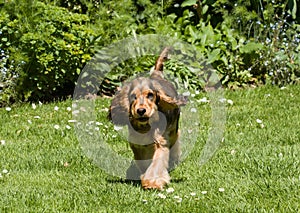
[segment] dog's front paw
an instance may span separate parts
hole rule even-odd
[[[155,189],[162,190],[166,184],[168,184],[170,181],[170,177],[168,173],[165,174],[165,175],[157,177],[147,177],[146,175],[142,175],[141,178],[141,184],[144,189]]]

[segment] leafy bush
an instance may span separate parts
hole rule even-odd
[[[228,0],[218,1],[211,5],[216,13],[222,14],[223,21],[219,23],[237,31],[241,37],[245,37],[245,43],[251,43],[256,46],[256,56],[246,57],[247,60],[252,62],[247,64],[247,68],[252,76],[264,82],[270,82],[277,85],[282,85],[299,81],[299,72],[300,64],[298,48],[300,40],[299,37],[299,26],[297,23],[300,19],[299,3],[293,0],[271,2],[269,1],[261,1],[255,2],[244,0],[229,1]],[[237,82],[238,79],[231,79]]]
[[[54,4],[54,5],[68,9],[70,11],[75,13],[86,14],[90,12],[90,10],[94,10],[99,9],[100,5],[102,1],[100,0],[53,0],[40,0],[43,2],[47,4]]]
[[[298,46],[300,41],[299,36],[299,26],[296,21],[300,18],[296,1],[280,1],[276,3],[267,1],[261,1],[256,4],[246,0],[226,1],[228,0],[216,1],[207,1],[187,0],[182,3],[182,12],[180,17],[170,15],[174,21],[173,28],[176,33],[180,32],[181,39],[195,45],[199,51],[203,52],[208,63],[211,63],[220,75],[223,85],[233,88],[244,87],[250,84],[271,83],[278,85],[282,85],[290,83],[298,82],[300,77],[299,71],[300,65]],[[197,23],[195,16],[200,16],[201,18]]]
[[[4,5],[6,10],[1,10],[0,25],[0,30],[2,34],[1,44],[0,49],[5,50],[6,60],[1,72],[8,76],[18,76],[13,79],[17,96],[12,98],[25,100],[38,99],[50,99],[61,96],[72,94],[74,85],[83,66],[91,58],[92,48],[98,38],[95,30],[89,27],[89,18],[85,15],[71,13],[62,8],[44,4],[40,2],[26,3],[16,5],[14,1],[14,3]],[[1,94],[2,102],[9,98]]]
[[[181,7],[170,4],[166,11],[171,11],[172,13],[159,16],[148,16],[147,21],[147,28],[142,29],[139,27],[136,32],[141,33],[154,33],[176,37],[193,45],[203,56],[202,61],[198,61],[199,64],[209,64],[213,66],[219,75],[223,85],[231,88],[235,88],[259,85],[259,84],[272,83],[278,85],[282,85],[299,81],[299,66],[300,64],[298,52],[299,41],[298,36],[298,28],[296,22],[291,23],[287,23],[287,19],[292,17],[279,18],[284,14],[290,13],[295,5],[287,5],[283,3],[278,3],[272,7],[272,3],[263,3],[265,7],[257,9],[257,5],[252,4],[248,1],[214,1],[214,4],[204,2],[187,0],[181,4],[181,1],[173,1],[180,3]],[[203,83],[199,77],[187,69],[173,64],[171,67],[173,73],[183,81],[185,85],[191,88],[203,88]],[[126,66],[123,66],[121,73],[125,74]],[[143,12],[147,14],[152,10],[148,9]],[[219,14],[216,19],[213,14]]]
[[[146,20],[150,17],[156,16],[153,12],[159,7],[155,5],[144,11],[138,11],[137,7],[147,8],[151,3],[151,1],[139,1],[113,2],[109,1],[99,7],[99,10],[92,9],[85,11],[88,15],[92,10],[93,16],[74,13],[69,11],[75,9],[55,6],[37,1],[15,0],[5,4],[1,11],[0,24],[1,40],[0,47],[2,56],[1,61],[1,85],[2,91],[0,95],[0,102],[6,102],[18,100],[50,100],[56,97],[62,97],[73,93],[74,86],[77,79],[86,62],[90,60],[94,53],[99,47],[108,45],[115,40],[121,39],[128,36],[134,32],[145,32],[148,24]],[[90,4],[81,4],[86,5],[90,6]]]
[[[235,88],[264,83],[271,83],[279,85],[298,82],[300,74],[299,35],[299,4],[293,0],[272,2],[268,1],[255,2],[247,0],[234,0],[209,1],[189,0],[184,1],[176,0],[169,0],[163,1],[147,0],[111,1],[85,0],[78,1],[44,0],[37,1],[13,0],[1,7],[0,14],[0,61],[0,103],[16,100],[47,100],[72,94],[74,86],[80,72],[98,49],[120,39],[137,34],[160,34],[177,38],[192,44],[202,57],[200,62],[195,59],[194,63],[211,65],[219,75],[224,86]],[[106,85],[101,85],[110,91],[114,91],[121,81],[133,74],[132,66],[137,70],[153,65],[153,59],[148,57],[137,60],[132,60],[120,65],[115,71],[105,78]],[[165,66],[180,80],[188,87],[198,89],[203,87],[202,79],[198,77],[204,73],[195,73],[178,63],[171,61]]]
[[[239,35],[237,31],[230,29],[224,25],[219,28],[214,28],[209,21],[200,20],[196,25],[194,16],[198,15],[192,10],[186,9],[183,12],[181,17],[177,17],[175,14],[171,14],[162,18],[162,20],[156,22],[152,22],[151,28],[156,29],[156,33],[167,34],[171,36],[176,36],[182,40],[191,44],[203,55],[201,61],[196,61],[194,63],[211,65],[219,74],[223,84],[231,87],[244,86],[252,82],[254,79],[248,68],[252,61],[248,61],[257,59],[260,56],[255,52],[263,46],[253,42],[245,43],[246,39]],[[190,88],[199,88],[199,86],[193,84],[199,83],[199,75],[187,74],[185,75],[194,78],[189,81],[191,83]],[[168,23],[165,25],[162,23]]]

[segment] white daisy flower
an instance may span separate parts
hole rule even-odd
[[[264,128],[265,127],[262,120],[258,119],[256,119],[256,122],[261,126],[259,127]]]
[[[5,140],[0,140],[1,145],[3,145],[4,146],[6,142]]]
[[[181,203],[182,202],[182,198],[178,198],[176,202]]]
[[[118,131],[123,129],[123,127],[121,126],[116,126],[115,124],[114,129],[114,130]]]
[[[80,107],[80,110],[84,112],[86,112],[86,108],[84,107]]]
[[[256,121],[258,124],[262,124],[262,120],[258,119],[256,119]]]
[[[270,94],[265,94],[265,97],[270,97],[272,95]]]
[[[89,120],[88,125],[92,125],[94,122],[95,121],[90,121]]]
[[[162,199],[165,199],[166,197],[167,196],[161,193],[158,193],[157,196]]]
[[[228,98],[227,102],[229,105],[233,105],[233,101],[229,99]]]
[[[208,97],[203,97],[203,98],[198,100],[198,102],[203,103],[208,103],[210,101],[206,98]]]
[[[177,203],[178,201],[179,203],[182,202],[182,198],[179,196],[174,196],[174,200],[175,198]]]
[[[188,91],[186,92],[185,92],[181,95],[186,96],[190,96],[191,93]]]
[[[11,108],[9,107],[4,108],[7,110],[5,111],[9,111],[7,112],[11,111]]]
[[[36,109],[37,107],[35,103],[32,103],[32,109]]]
[[[224,103],[228,100],[226,98],[222,98],[218,100],[222,103]]]
[[[169,193],[173,193],[174,192],[174,188],[171,187],[165,190],[167,191],[165,192]]]
[[[191,110],[189,111],[193,112],[197,112],[197,109],[195,108],[191,108]]]
[[[80,111],[79,110],[75,110],[71,112],[73,113],[71,114],[76,115],[80,113]]]
[[[219,192],[224,192],[226,190],[223,188],[219,188]]]
[[[67,111],[71,111],[73,109],[71,107],[67,107]]]
[[[60,127],[60,126],[56,124],[55,126],[54,124],[54,128],[58,130]]]

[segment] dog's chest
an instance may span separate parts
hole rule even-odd
[[[153,133],[149,132],[144,134],[136,132],[130,132],[128,138],[130,143],[140,145],[146,145],[153,144],[154,142],[154,137]]]

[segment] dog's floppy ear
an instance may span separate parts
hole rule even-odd
[[[158,110],[162,112],[167,112],[165,111],[172,110],[178,108],[187,104],[187,100],[186,97],[182,96],[171,97],[165,94],[164,91],[161,91],[157,92],[157,97],[158,95],[157,102]]]
[[[111,105],[109,109],[109,113],[108,117],[114,124],[119,125],[127,125],[129,121],[129,115],[130,105],[128,97],[128,95],[130,88],[130,84],[127,84],[122,87],[122,88],[115,96],[112,101]]]
[[[156,103],[158,107],[158,110],[162,112],[166,112],[166,111],[178,108],[187,104],[187,100],[186,98],[182,96],[178,96],[176,90],[172,84],[164,79],[152,79],[152,83],[153,89],[156,93],[157,98]]]

